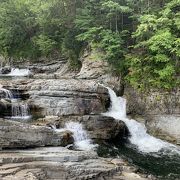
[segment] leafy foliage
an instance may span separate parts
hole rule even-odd
[[[133,35],[134,38],[136,38],[136,42],[134,46],[133,54],[129,53],[127,56],[127,63],[129,67],[130,71],[126,78],[132,85],[138,88],[145,89],[151,87],[157,88],[170,89],[178,85],[179,58],[179,54],[180,48],[178,44],[179,40],[179,28],[177,22],[177,17],[179,13],[173,10],[178,8],[180,4],[176,1],[172,1],[166,5],[164,9],[155,15],[145,15],[140,18],[140,23],[136,31]]]
[[[119,76],[128,83],[142,90],[146,90],[150,88],[156,88],[171,89],[178,85],[179,68],[180,46],[179,29],[180,31],[180,4],[179,0],[85,0],[45,0],[0,0],[0,55],[14,60],[18,59],[25,60],[36,60],[42,56],[50,57],[54,54],[62,55],[67,57],[72,68],[76,69],[81,66],[80,57],[83,51],[87,46],[98,50],[102,54],[101,59],[106,60],[109,64],[112,72]]]

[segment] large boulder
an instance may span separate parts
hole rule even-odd
[[[11,72],[11,67],[10,66],[6,66],[2,68],[0,68],[0,74],[7,74]]]
[[[100,115],[85,115],[83,116],[72,116],[60,117],[60,119],[56,121],[56,125],[60,127],[63,127],[65,123],[72,121],[72,120],[78,122],[82,123],[84,127],[87,131],[90,137],[90,138],[94,139],[105,140],[113,139],[123,132],[125,132],[126,127],[124,123],[122,121],[118,121],[111,117],[107,117]]]
[[[25,124],[23,123],[0,119],[0,148],[22,148],[29,147],[50,146],[65,146],[72,143],[73,142],[72,133],[68,131],[56,132],[50,128],[46,127],[42,127],[38,126]]]
[[[91,139],[100,140],[108,140],[116,138],[121,138],[126,136],[127,134],[127,128],[124,122],[115,120],[115,119],[111,117],[107,117],[100,115],[86,115],[82,116],[59,116],[61,117],[48,116],[44,118],[40,118],[34,122],[35,126],[36,124],[45,125],[56,126],[56,128],[60,129],[65,127],[65,123],[66,124],[70,122],[77,122],[82,124],[84,129],[88,132],[87,133]]]

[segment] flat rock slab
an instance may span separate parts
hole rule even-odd
[[[65,146],[72,143],[73,142],[72,133],[69,131],[56,132],[50,128],[41,126],[37,126],[13,121],[0,119],[0,148],[22,148],[29,147],[50,146]]]
[[[127,173],[123,176],[123,160],[119,160],[121,165],[118,165],[116,160],[101,158],[97,156],[96,152],[92,151],[77,151],[69,150],[65,148],[61,147],[55,147],[51,148],[39,148],[26,150],[2,151],[0,155],[0,160],[1,164],[0,169],[0,179],[5,180],[50,180],[83,180],[87,179],[100,180],[114,180],[118,177],[130,177]],[[131,173],[132,178],[128,180],[134,180],[133,177],[142,177],[132,172]],[[144,178],[138,180],[148,180],[148,178]],[[126,165],[125,161],[124,163],[125,167]]]

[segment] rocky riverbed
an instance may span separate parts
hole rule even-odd
[[[27,121],[20,119],[18,122],[6,117],[11,115],[13,101],[5,96],[4,92],[0,90],[0,147],[2,150],[0,154],[0,179],[5,180],[16,179],[20,180],[51,179],[63,180],[68,179],[120,180],[136,180],[154,179],[156,178],[148,174],[138,173],[138,168],[129,164],[128,162],[117,156],[117,158],[103,158],[99,157],[94,149],[87,151],[80,151],[76,148],[74,149],[72,145],[75,141],[74,132],[66,128],[68,122],[75,122],[81,124],[83,129],[93,144],[99,142],[104,143],[114,141],[118,142],[129,135],[128,129],[123,121],[118,121],[111,117],[102,116],[102,113],[107,112],[110,106],[110,100],[108,90],[100,84],[105,84],[113,89],[119,94],[123,94],[124,88],[119,78],[107,73],[108,65],[103,61],[92,61],[93,55],[85,54],[82,60],[82,67],[80,71],[74,72],[69,70],[65,59],[58,61],[42,64],[43,63],[27,65],[31,72],[30,78],[13,78],[3,77],[0,81],[1,87],[10,90],[17,99],[17,96],[22,104],[27,104],[30,109],[31,119]],[[158,105],[155,100],[160,97],[156,94],[151,96],[146,96],[146,99],[142,99],[140,95],[131,90],[125,89],[125,95],[127,99],[128,107],[128,115],[133,116],[138,114],[138,120],[147,125],[151,133],[175,143],[179,144],[179,111],[178,109],[179,99],[174,99],[175,96],[169,96],[168,103],[164,102],[168,99],[160,98]],[[172,120],[169,116],[174,117],[177,117],[173,125]],[[174,106],[173,112],[171,107],[172,103]],[[168,124],[172,125],[172,128],[168,128]],[[165,115],[166,119],[161,120]],[[25,65],[21,65],[23,69]]]

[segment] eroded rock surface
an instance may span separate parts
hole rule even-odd
[[[173,143],[180,145],[180,115],[157,115],[152,117],[150,115],[149,119],[146,122],[148,128],[150,133],[162,139],[167,140]]]
[[[9,88],[14,89],[16,88],[22,91],[26,91],[30,96],[29,103],[31,105],[42,109],[41,116],[54,115],[54,116],[69,115],[77,115],[94,114],[98,114],[106,111],[106,102],[108,98],[107,89],[103,87],[96,82],[91,80],[64,79],[49,79],[45,81],[40,79],[35,80],[26,81],[14,81],[12,85],[11,83]]]

